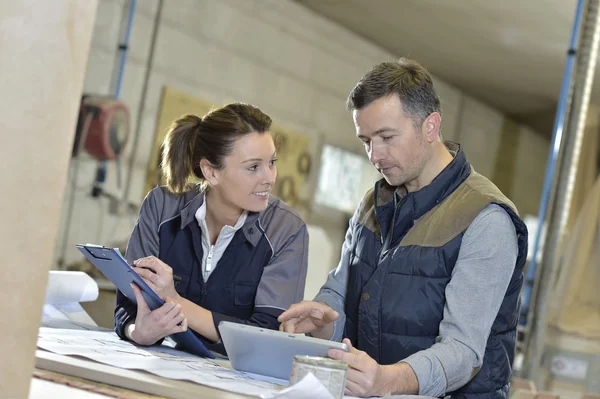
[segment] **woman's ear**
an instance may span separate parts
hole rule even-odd
[[[200,167],[202,171],[203,176],[210,186],[217,186],[219,181],[220,171],[206,159],[201,159],[200,163]]]

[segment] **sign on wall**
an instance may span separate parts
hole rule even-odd
[[[310,140],[307,136],[285,129],[274,123],[271,130],[275,137],[278,149],[277,160],[278,175],[273,194],[279,197],[292,206],[297,206],[301,203],[300,198],[301,189],[311,172],[311,158],[309,154],[309,148]],[[164,183],[160,169],[161,155],[161,146],[169,127],[173,121],[186,114],[204,115],[214,108],[219,106],[212,103],[171,87],[165,87],[163,91],[151,156],[148,165],[144,195],[154,187]]]
[[[315,196],[315,203],[352,214],[368,190],[374,187],[376,181],[382,178],[379,172],[372,166],[367,157],[333,146],[325,144],[322,150],[320,167]]]

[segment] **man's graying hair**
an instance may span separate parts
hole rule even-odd
[[[420,128],[424,120],[433,112],[441,113],[441,107],[439,97],[434,88],[432,77],[427,70],[415,61],[404,58],[400,58],[397,62],[384,62],[373,67],[356,85],[349,95],[346,104],[348,111],[359,110],[379,99],[390,95],[397,94],[401,101],[405,115],[412,119],[416,128]]]

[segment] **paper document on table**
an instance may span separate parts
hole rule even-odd
[[[101,363],[120,368],[142,370],[165,378],[189,381],[219,389],[266,399],[331,399],[331,395],[315,376],[310,373],[292,387],[287,387],[288,381],[232,370],[224,360],[213,360],[199,357],[167,347],[168,346],[139,347],[120,339],[111,331],[66,330],[40,327],[37,344],[38,348],[62,355],[84,357]],[[422,396],[400,395],[391,398],[406,399],[427,398]],[[347,399],[352,397],[343,396]]]
[[[84,272],[70,271],[53,271],[49,272],[45,299],[44,303],[53,305],[60,304],[86,302],[95,301],[98,297],[99,291],[97,283],[88,275]]]
[[[90,276],[85,273],[76,271],[50,271],[47,284],[41,325],[46,327],[80,329],[86,329],[86,326],[96,326],[96,324],[85,311],[79,302],[91,302],[98,298],[99,291],[97,283]]]
[[[262,399],[334,399],[333,395],[328,391],[325,387],[312,373],[309,373],[292,386],[288,387],[273,395],[262,395]],[[392,395],[385,398],[394,399],[437,399],[432,397],[413,395]],[[344,395],[343,399],[355,399],[356,397]],[[368,398],[369,399],[376,399],[376,397]]]
[[[335,399],[332,395],[316,377],[311,373],[309,373],[295,384],[277,393],[269,395],[270,394],[265,394],[261,395],[261,398],[266,399]]]
[[[70,320],[65,317],[55,317],[47,316],[47,311],[45,304],[44,311],[45,316],[42,319],[40,326],[44,328],[64,329],[77,330],[98,331],[111,332],[113,329],[109,329],[95,325],[91,325],[87,323],[83,323],[76,321]],[[56,311],[53,308],[49,313]]]
[[[287,386],[287,381],[272,379],[241,372],[225,367],[223,361],[202,358],[164,346],[139,347],[118,338],[114,332],[106,332],[75,330],[64,330],[42,327],[39,331],[37,344],[38,348],[63,355],[84,357],[105,364],[121,368],[143,370],[165,378],[190,381],[200,384],[224,390],[259,397],[264,394],[272,396]]]

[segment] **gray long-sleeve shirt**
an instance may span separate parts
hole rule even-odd
[[[442,320],[439,327],[439,334],[433,347],[418,352],[401,361],[408,363],[414,371],[419,383],[419,395],[440,397],[463,386],[471,379],[482,364],[486,345],[493,322],[497,315],[513,273],[518,252],[517,236],[514,225],[509,215],[499,205],[491,204],[479,213],[464,234],[456,264],[452,272],[452,277],[445,290],[446,301]],[[335,322],[332,340],[342,341],[345,319],[344,311],[348,277],[350,246],[352,239],[352,225],[357,221],[353,218],[347,233],[338,267],[330,273],[327,281],[314,300],[326,303],[339,313],[340,317]]]

